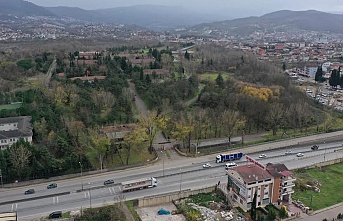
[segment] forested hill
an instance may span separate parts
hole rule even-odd
[[[9,14],[17,16],[30,16],[34,15],[39,16],[54,16],[54,14],[46,9],[42,7],[36,5],[30,2],[19,0],[0,0],[0,15],[2,14],[7,15]]]
[[[227,32],[233,34],[249,34],[255,31],[283,31],[296,30],[319,31],[327,31],[339,33],[343,33],[342,25],[343,21],[343,14],[332,14],[313,10],[303,11],[297,11],[283,10],[281,11],[274,12],[258,17],[249,17],[231,20],[217,22],[197,25],[189,29],[189,32],[201,34],[210,33],[214,30],[217,32]]]

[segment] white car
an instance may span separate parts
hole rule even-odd
[[[211,164],[209,163],[207,163],[203,165],[203,168],[210,168],[211,166]]]
[[[266,158],[267,157],[266,154],[262,154],[258,157],[261,158]]]
[[[293,153],[291,152],[293,151],[289,150],[285,152],[285,155],[291,155]]]
[[[232,163],[227,163],[225,167],[226,170],[232,167],[236,167],[238,165],[234,162],[230,162]]]
[[[302,153],[297,153],[297,155],[295,156],[299,157],[303,157],[305,155]]]

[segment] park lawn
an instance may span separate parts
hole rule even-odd
[[[317,180],[321,185],[319,194],[311,190],[302,191],[297,188],[296,187],[295,192],[292,197],[294,201],[298,199],[303,202],[306,206],[310,206],[311,202],[311,195],[313,196],[312,201],[312,206],[314,210],[316,210],[334,205],[343,201],[342,187],[343,183],[343,163],[339,163],[341,164],[337,164],[324,167],[304,170],[298,170],[294,171],[294,174],[297,179],[301,179],[305,181],[310,181]]]
[[[22,103],[14,103],[16,104],[12,104],[0,105],[0,111],[3,110],[11,110],[20,108],[22,105]]]
[[[220,73],[205,73],[200,75],[200,80],[203,81],[215,81],[219,74]],[[229,75],[228,73],[221,73],[224,80],[224,81],[228,79]]]

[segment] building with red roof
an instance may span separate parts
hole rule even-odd
[[[245,165],[230,168],[227,170],[228,180],[228,188],[232,199],[238,203],[242,209],[246,210],[246,211],[250,209],[253,201],[254,195],[256,192],[256,207],[263,207],[271,203],[278,205],[285,203],[291,203],[291,194],[294,193],[293,189],[295,180],[292,176],[292,174],[284,164],[270,164],[264,165],[248,157],[250,161]]]

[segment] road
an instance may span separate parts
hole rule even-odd
[[[212,155],[203,157],[179,160],[177,164],[168,162],[144,167],[102,174],[75,179],[66,180],[58,182],[58,188],[49,190],[45,189],[48,183],[20,188],[0,190],[0,212],[11,211],[17,211],[20,218],[23,217],[37,216],[37,214],[46,215],[55,210],[80,210],[81,207],[86,207],[116,202],[122,197],[126,200],[170,192],[187,189],[194,189],[213,185],[220,181],[223,183],[227,182],[227,178],[225,174],[224,164],[215,164],[215,155]],[[276,163],[283,162],[289,169],[293,169],[310,165],[324,161],[343,157],[343,151],[335,152],[334,151],[342,148],[342,142],[333,142],[331,143],[321,144],[319,151],[312,151],[309,146],[303,146],[289,149],[295,154],[285,156],[286,149],[280,149],[263,152],[268,156],[258,161],[265,163],[271,162]],[[119,183],[125,181],[147,177],[157,177],[159,186],[154,188],[122,194]],[[50,195],[65,192],[70,192],[70,194],[16,203],[5,203],[10,201]],[[108,179],[115,179],[115,184],[110,187],[103,186],[103,181]],[[24,191],[30,188],[34,188],[37,193],[30,195],[24,195]],[[212,164],[212,168],[203,169],[201,165],[208,162]],[[258,160],[260,153],[253,153],[248,155]],[[247,164],[246,160],[242,159],[235,162],[239,164]],[[304,157],[295,157],[298,152],[304,153]],[[82,183],[84,188],[84,192],[77,192],[81,189]]]
[[[45,82],[45,86],[48,88],[50,84],[50,82],[52,75],[56,68],[56,60],[55,57],[51,65],[50,66],[46,76]]]

